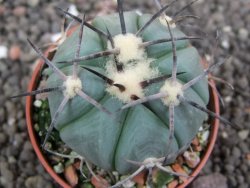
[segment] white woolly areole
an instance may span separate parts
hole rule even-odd
[[[160,16],[159,19],[160,23],[165,26],[168,27],[166,20],[167,20],[171,28],[176,28],[176,24],[174,23],[170,23],[174,20],[172,18],[166,15],[162,15],[164,16]]]
[[[173,82],[172,80],[167,80],[162,87],[161,86],[160,92],[165,93],[168,95],[162,99],[163,103],[168,106],[171,104],[175,106],[177,106],[181,103],[180,102],[177,96],[179,96],[177,95],[183,96],[182,85],[182,84],[177,81]]]
[[[107,73],[109,76],[114,82],[114,83],[123,85],[126,89],[122,92],[115,86],[111,86],[109,85],[106,90],[112,95],[116,97],[122,101],[122,102],[126,103],[131,101],[131,96],[135,95],[140,98],[144,97],[144,93],[143,89],[140,85],[140,82],[144,81],[157,76],[158,74],[158,70],[156,69],[152,69],[149,63],[153,61],[149,59],[148,60],[140,61],[134,64],[132,64],[125,66],[123,71],[119,72],[117,72],[115,65],[114,67],[114,62],[108,62],[106,66]]]
[[[140,44],[142,44],[142,39],[133,34],[129,33],[128,33],[124,35],[122,34],[116,35],[113,39],[115,48],[119,49],[120,51],[121,52],[117,55],[118,61],[124,64],[132,60],[142,60],[146,55],[144,49],[145,48],[140,48]],[[108,48],[111,49],[112,49],[110,42],[108,44]]]
[[[67,80],[63,83],[64,88],[65,86],[64,95],[70,98],[72,98],[76,96],[77,92],[81,90],[82,88],[82,83],[80,79],[78,78],[73,78],[72,76],[68,76]]]

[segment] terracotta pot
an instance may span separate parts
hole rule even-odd
[[[52,167],[48,162],[46,158],[43,154],[40,147],[41,143],[39,143],[37,138],[37,134],[34,129],[33,118],[32,114],[33,110],[33,104],[34,98],[30,96],[29,95],[26,99],[26,120],[28,129],[28,133],[33,147],[37,156],[42,164],[46,170],[59,185],[65,188],[70,188],[71,186],[64,179],[54,172],[53,168]],[[193,171],[188,179],[182,184],[177,187],[181,188],[186,187],[199,173],[204,166],[208,159],[211,153],[215,143],[219,126],[219,121],[218,119],[214,119],[212,120],[211,121],[211,127],[209,140],[208,145],[203,155],[199,164]],[[216,113],[218,116],[220,112],[219,101],[216,91],[210,85],[210,96],[209,109]],[[44,61],[40,60],[32,75],[31,81],[29,83],[28,91],[31,91],[36,89],[38,84],[39,75],[43,66],[43,62]],[[49,54],[49,50],[47,50],[45,54],[46,56],[50,56],[51,59],[51,54]],[[214,85],[215,85],[213,81],[212,83]],[[70,33],[72,33],[72,29]]]

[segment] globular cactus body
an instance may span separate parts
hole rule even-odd
[[[147,79],[167,74],[171,75],[173,63],[171,42],[149,46],[145,49],[142,56],[138,54],[138,59],[132,59],[127,62],[122,62],[124,67],[124,71],[114,73],[109,69],[108,65],[114,63],[114,56],[102,57],[92,60],[81,61],[80,65],[85,66],[78,69],[83,91],[111,111],[114,116],[110,116],[96,108],[93,105],[77,96],[69,100],[64,109],[59,115],[58,123],[54,126],[60,133],[61,139],[78,154],[82,156],[88,161],[108,171],[117,171],[121,174],[126,174],[134,172],[137,167],[133,164],[129,163],[127,160],[142,162],[149,158],[156,158],[163,157],[171,151],[171,153],[177,152],[191,141],[195,136],[202,124],[207,118],[206,114],[184,103],[181,103],[175,106],[174,139],[171,141],[170,150],[167,146],[169,142],[169,117],[168,108],[162,99],[150,101],[145,104],[140,104],[134,107],[119,111],[116,111],[129,101],[129,97],[121,98],[126,94],[129,96],[140,90],[142,96],[138,97],[148,96],[159,92],[163,87],[165,80],[150,85],[144,88],[138,82],[142,79]],[[183,85],[204,72],[200,62],[201,60],[195,48],[191,46],[188,40],[175,41],[178,56],[177,65],[178,72],[183,72],[177,77],[178,83]],[[72,70],[72,64],[60,64],[56,62],[66,61],[74,59],[78,40],[78,30],[65,40],[63,44],[59,46],[53,60],[57,67],[68,76]],[[106,50],[110,47],[110,42],[90,29],[85,26],[83,34],[83,41],[81,44],[80,56],[83,56]],[[207,105],[209,98],[207,80],[204,78],[183,93],[185,97],[195,102],[204,107]],[[92,25],[103,31],[109,31],[114,38],[122,33],[118,14],[113,14],[108,16],[98,17],[92,21]],[[159,20],[155,20],[139,37],[142,42],[152,41],[157,39],[170,38],[170,34],[166,26],[162,24]],[[134,12],[125,12],[124,15],[126,27],[126,32],[134,35],[152,16],[148,14],[139,15]],[[117,95],[111,91],[114,86],[110,85],[101,78],[86,69],[87,68],[93,70],[113,79],[127,84],[127,89],[131,84],[138,85],[138,88],[132,91],[120,91],[116,88],[120,92],[121,96]],[[55,114],[61,102],[65,96],[65,93],[58,91],[49,93],[49,102],[51,115]],[[148,72],[137,79],[136,74],[141,75],[139,70],[137,73],[131,73],[136,78],[128,82],[131,78],[121,77],[116,79],[114,74],[122,75],[144,62],[143,66]],[[56,74],[49,70],[46,72],[49,76],[47,82],[49,87],[56,87],[63,84]],[[175,27],[172,31],[175,38],[186,36]],[[166,162],[170,163],[175,157]],[[127,45],[128,51],[131,47]],[[145,68],[146,63],[149,67]]]

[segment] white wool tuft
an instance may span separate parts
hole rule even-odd
[[[174,82],[171,80],[166,80],[164,84],[160,90],[160,92],[165,93],[167,93],[167,96],[163,98],[162,99],[163,103],[168,106],[171,104],[176,105],[174,106],[178,106],[180,103],[179,99],[177,97],[178,95],[183,96],[182,85],[182,84],[176,81]]]
[[[160,23],[165,26],[168,27],[166,20],[167,20],[170,26],[170,28],[176,28],[176,24],[174,23],[170,23],[174,20],[172,18],[166,15],[162,15],[164,16],[160,16],[159,19]]]
[[[142,44],[142,39],[138,37],[137,38],[134,34],[128,33],[124,35],[122,34],[116,35],[113,39],[115,48],[121,49],[120,50],[120,54],[117,55],[118,61],[124,64],[125,64],[130,61],[135,60],[141,60],[146,56],[144,48],[139,48],[140,44]],[[112,49],[110,42],[108,44],[108,48],[111,49]]]
[[[72,76],[68,76],[67,80],[64,82],[63,86],[65,87],[64,94],[66,96],[70,98],[72,98],[76,96],[77,92],[81,90],[82,88],[82,83],[80,79],[78,78],[73,78]]]
[[[145,96],[142,87],[140,86],[140,82],[157,76],[158,74],[158,70],[156,69],[152,69],[149,63],[153,61],[149,59],[148,60],[140,61],[135,64],[133,64],[125,66],[123,71],[119,72],[118,73],[116,69],[114,66],[114,62],[108,62],[106,67],[107,73],[109,76],[114,82],[114,83],[123,85],[127,89],[123,92],[122,92],[115,86],[108,86],[107,88],[107,92],[116,97],[125,103],[130,102],[132,97],[130,96],[135,95],[140,98]]]

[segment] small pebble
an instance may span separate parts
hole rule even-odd
[[[221,174],[219,173],[215,173],[210,175],[205,176],[201,176],[196,179],[192,184],[191,188],[222,188],[228,188],[227,182],[227,178]]]
[[[239,36],[240,40],[244,41],[245,40],[249,40],[248,35],[249,37],[249,31],[245,28],[240,28],[239,31]]]
[[[40,0],[27,0],[28,5],[32,7],[36,7],[39,3]]]
[[[25,187],[30,188],[52,188],[52,187],[51,183],[50,183],[41,176],[39,175],[34,175],[36,176],[31,176],[26,179],[25,182]]]
[[[14,156],[10,156],[9,158],[8,156],[8,162],[9,164],[13,164],[16,163],[16,158]]]
[[[238,132],[238,134],[241,140],[246,140],[248,138],[249,134],[249,130],[242,130]]]
[[[187,164],[190,168],[195,168],[200,162],[200,158],[196,152],[189,152],[188,151],[184,152],[184,155],[183,155]]]
[[[5,6],[0,4],[0,16],[4,15],[6,8],[5,10]]]
[[[224,39],[225,40],[222,40],[221,44],[224,49],[229,49],[230,48],[230,44],[228,40]]]
[[[22,6],[20,6],[16,7],[13,11],[13,14],[18,17],[24,16],[25,15],[27,10],[26,7]]]
[[[73,165],[70,165],[66,167],[64,171],[64,175],[66,179],[72,187],[75,187],[78,183],[78,176],[76,172],[76,170]]]
[[[108,180],[106,180],[102,177],[98,175],[97,176],[98,179],[97,179],[93,176],[92,175],[91,182],[95,187],[96,188],[106,188],[110,186],[108,182],[106,181]]]
[[[234,165],[232,164],[227,164],[226,163],[225,168],[228,173],[233,173],[235,169]]]
[[[68,12],[74,15],[79,15],[79,13],[75,5],[73,4],[72,3],[69,7],[69,8]]]
[[[64,172],[64,167],[62,163],[58,163],[58,164],[53,166],[54,171],[59,174]]]
[[[240,158],[242,154],[240,149],[238,147],[234,147],[232,151],[232,153],[235,159],[236,158]]]
[[[42,105],[42,101],[40,100],[35,100],[34,105],[35,107],[40,108]]]
[[[227,33],[231,33],[232,31],[232,27],[230,26],[225,26],[223,29],[223,31]]]
[[[1,132],[0,133],[0,145],[3,145],[7,140],[7,135]]]
[[[206,132],[205,130],[202,134],[200,140],[201,138],[200,143],[202,144],[206,142],[208,140],[210,132],[208,129]]]
[[[19,46],[18,45],[15,45],[11,46],[11,47],[9,51],[9,58],[13,61],[21,59],[20,58],[21,50]]]

